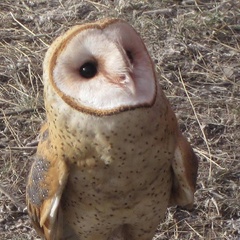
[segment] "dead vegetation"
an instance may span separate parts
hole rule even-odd
[[[155,239],[240,239],[240,91],[240,0],[204,0],[168,1],[141,0],[137,1],[111,0],[51,0],[2,0],[0,6],[0,160],[0,239],[37,239],[31,227],[25,209],[25,183],[31,160],[36,148],[36,139],[40,125],[44,118],[42,91],[42,61],[48,45],[57,36],[73,25],[106,17],[114,17],[126,19],[140,32],[154,60],[161,83],[177,114],[181,128],[192,144],[199,158],[199,175],[194,210],[190,212],[176,208],[169,209],[165,221],[159,229]]]

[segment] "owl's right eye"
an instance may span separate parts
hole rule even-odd
[[[84,78],[89,79],[94,77],[97,73],[97,64],[94,62],[87,62],[85,63],[81,66],[79,71],[81,76]]]

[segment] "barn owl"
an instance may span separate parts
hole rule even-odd
[[[40,140],[28,179],[26,194],[28,212],[35,228],[46,240],[119,240],[149,240],[153,238],[155,230],[163,218],[167,207],[173,205],[191,207],[193,203],[198,164],[195,154],[187,141],[180,132],[176,118],[156,78],[153,63],[145,46],[139,35],[127,22],[117,19],[108,19],[93,23],[75,26],[56,39],[47,51],[43,66],[44,97],[46,112],[46,123],[41,127]]]

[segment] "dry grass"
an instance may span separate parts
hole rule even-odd
[[[194,210],[190,212],[176,208],[169,209],[165,222],[160,226],[156,239],[240,239],[240,80],[240,0],[186,0],[181,3],[174,1],[135,0],[131,1],[117,0],[88,0],[84,1],[76,0],[49,1],[45,0],[2,0],[0,4],[0,61],[0,173],[0,239],[36,239],[35,233],[31,228],[24,207],[25,182],[31,161],[31,157],[35,151],[35,141],[39,127],[44,118],[42,94],[42,61],[48,45],[57,36],[73,25],[106,17],[117,17],[126,19],[140,32],[152,56],[163,87],[177,113],[182,130],[191,142],[200,160],[199,175]]]

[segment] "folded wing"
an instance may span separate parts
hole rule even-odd
[[[68,173],[67,167],[63,161],[58,161],[57,156],[52,154],[50,141],[48,137],[48,130],[46,124],[42,128],[40,140],[37,152],[29,175],[26,192],[26,198],[28,210],[29,215],[35,228],[41,236],[45,237],[45,239],[50,240],[61,239],[63,226],[62,225],[62,213],[60,203],[61,197],[67,181]]]
[[[179,132],[177,136],[177,146],[174,155],[174,159],[172,163],[173,175],[173,185],[171,197],[170,201],[170,205],[178,205],[187,208],[192,208],[193,204],[194,197],[194,193],[196,189],[197,172],[198,168],[198,162],[197,158],[190,145],[184,136]]]

